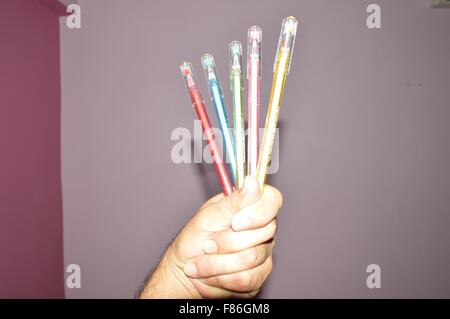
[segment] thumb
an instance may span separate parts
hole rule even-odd
[[[233,215],[245,207],[250,205],[254,203],[259,199],[260,195],[260,189],[259,184],[257,180],[254,176],[246,176],[244,182],[243,187],[240,189],[234,192],[228,197],[224,198],[224,202],[229,212]]]
[[[224,230],[230,227],[230,223],[233,216],[242,209],[256,202],[261,197],[259,183],[255,177],[247,176],[244,181],[244,184],[242,188],[225,197],[213,198],[213,202],[199,211],[195,218],[196,221],[201,221],[201,225],[206,226],[208,232]]]

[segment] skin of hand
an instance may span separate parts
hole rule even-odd
[[[262,193],[257,180],[253,177],[247,176],[243,188],[226,197],[222,194],[217,195],[208,200],[188,222],[166,251],[159,264],[139,296],[141,298],[248,298],[256,296],[272,269],[272,253],[274,245],[274,236],[276,229],[276,217],[282,205],[282,195],[278,190],[266,184]]]

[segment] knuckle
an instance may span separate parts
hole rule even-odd
[[[272,238],[270,249],[270,253],[271,255],[276,244],[276,242],[275,238]]]
[[[264,272],[263,271],[259,271],[257,272],[256,272],[250,285],[250,289],[255,290],[260,289],[262,286],[265,280],[266,276]]]
[[[208,285],[216,287],[225,287],[224,280],[219,276],[214,276],[210,277],[205,279],[205,280]]]
[[[266,244],[261,244],[248,249],[243,253],[241,261],[241,267],[243,268],[250,269],[260,265],[262,263],[271,255],[273,245],[270,243],[264,243]]]
[[[221,215],[224,216],[231,218],[233,215],[234,210],[233,210],[231,201],[230,196],[229,196],[225,198],[225,204],[223,205],[218,205],[219,209]]]
[[[280,191],[277,189],[271,186],[267,186],[267,195],[271,203],[272,201],[277,208],[277,209],[281,208],[283,203],[283,197]]]
[[[255,298],[258,294],[260,291],[260,289],[257,289],[248,293],[247,294],[249,298]]]
[[[210,258],[208,264],[208,269],[209,269],[208,273],[211,275],[219,274],[224,273],[224,265],[219,258]]]
[[[258,245],[247,250],[246,255],[246,266],[251,267],[257,264],[259,259],[259,252]]]
[[[272,256],[274,244],[273,246],[273,239],[267,243],[265,244],[264,255],[264,261],[265,261],[271,256]]]
[[[227,203],[227,209],[228,211],[231,215],[239,210],[239,199],[236,194],[237,193],[233,193],[232,195],[226,197]]]
[[[268,266],[267,275],[268,275],[272,272],[273,268],[273,260],[272,256],[270,256],[268,262]]]
[[[221,235],[216,237],[215,240],[217,244],[219,252],[220,253],[230,253],[239,250],[241,244],[240,242],[235,240],[235,235],[232,233],[231,235],[226,233],[222,233]]]
[[[249,287],[250,283],[251,285],[252,277],[249,271],[244,271],[244,272],[237,273],[234,280],[234,284],[238,290],[245,290]]]
[[[231,253],[238,252],[242,251],[247,248],[248,243],[246,238],[242,236],[241,238],[240,234],[232,234],[234,235],[230,236],[227,246],[227,251]]]
[[[282,207],[283,203],[283,197],[281,193],[278,189],[274,188],[273,187],[274,195],[274,200],[277,204],[279,210]]]
[[[269,225],[268,230],[268,234],[270,238],[273,238],[274,234],[275,235],[277,227],[277,223],[276,220],[273,220]]]

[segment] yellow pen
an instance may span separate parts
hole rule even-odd
[[[262,191],[264,185],[268,166],[269,166],[273,143],[276,131],[279,113],[286,77],[289,72],[291,58],[295,40],[297,28],[297,20],[291,16],[284,19],[282,25],[273,71],[274,73],[271,92],[264,131],[259,156],[257,170],[257,178]]]

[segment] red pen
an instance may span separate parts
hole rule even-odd
[[[215,169],[218,176],[223,191],[226,197],[229,195],[235,190],[229,176],[221,153],[216,142],[216,137],[214,133],[207,113],[205,107],[203,99],[191,64],[187,62],[183,62],[180,66],[180,69],[184,78],[188,92],[194,108],[201,123],[204,136],[210,149],[211,155],[214,161]]]

